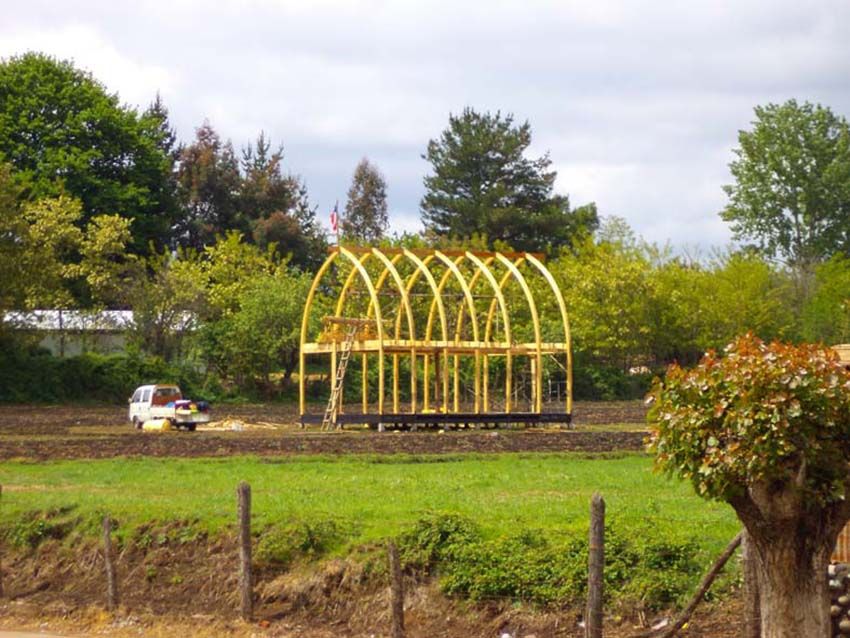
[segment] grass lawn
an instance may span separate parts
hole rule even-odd
[[[396,534],[429,511],[458,513],[475,520],[489,537],[532,529],[578,534],[587,528],[589,499],[595,490],[604,494],[611,523],[651,534],[697,536],[705,552],[718,553],[739,528],[731,507],[698,499],[689,485],[653,474],[649,456],[636,454],[592,458],[568,454],[502,455],[418,457],[323,457],[188,459],[126,459],[3,463],[0,467],[0,482],[3,486],[0,526],[9,529],[28,511],[73,507],[73,515],[94,521],[105,512],[118,519],[124,532],[144,523],[189,520],[213,533],[231,525],[235,518],[235,487],[241,479],[252,484],[254,521],[259,526],[296,519],[336,518],[352,529],[350,541],[360,544]]]

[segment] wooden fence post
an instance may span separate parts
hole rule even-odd
[[[585,616],[585,638],[602,638],[603,632],[603,599],[604,537],[605,503],[600,494],[594,493],[591,503],[589,540],[587,608]]]
[[[107,611],[114,611],[117,609],[119,600],[118,587],[115,567],[113,559],[113,551],[111,535],[112,529],[112,521],[107,514],[103,520],[103,531],[104,557],[107,586]]]
[[[390,574],[391,602],[391,638],[405,638],[404,617],[404,591],[402,571],[398,555],[398,551],[395,543],[391,541],[388,544],[388,550]]]
[[[241,616],[246,621],[251,621],[253,616],[253,584],[251,566],[251,556],[252,552],[250,524],[251,514],[251,489],[249,484],[243,481],[239,485],[237,490],[238,500],[240,568]]]

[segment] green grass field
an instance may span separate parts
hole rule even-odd
[[[235,518],[235,486],[243,479],[252,485],[254,520],[258,528],[283,521],[332,518],[345,522],[352,543],[364,543],[391,536],[409,527],[426,512],[449,512],[466,516],[480,525],[485,535],[494,537],[530,529],[576,534],[587,527],[589,499],[595,490],[604,494],[610,521],[616,525],[653,534],[695,536],[707,552],[719,551],[739,527],[729,506],[705,501],[695,496],[689,485],[653,474],[650,457],[638,454],[590,458],[577,455],[504,455],[440,457],[322,457],[191,459],[133,459],[62,461],[41,463],[11,462],[0,464],[0,482],[3,486],[0,523],[6,530],[28,512],[73,507],[73,516],[94,521],[105,512],[118,519],[124,532],[145,523],[183,520],[214,533],[231,525]]]

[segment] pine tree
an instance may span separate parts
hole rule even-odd
[[[243,217],[250,225],[252,239],[263,249],[273,242],[281,255],[289,255],[291,264],[306,270],[314,270],[320,265],[325,255],[326,241],[315,215],[315,208],[310,205],[306,187],[297,175],[284,174],[282,165],[284,156],[282,144],[273,152],[271,143],[262,131],[253,145],[243,148],[241,166],[243,176],[240,192],[240,208]]]
[[[231,230],[248,231],[239,211],[239,192],[241,184],[238,161],[230,141],[224,142],[207,121],[196,132],[196,140],[181,151],[178,178],[184,205],[183,215],[175,226],[182,245],[201,249],[205,245],[214,243],[216,236]]]
[[[497,241],[505,242],[519,250],[543,250],[568,245],[576,236],[592,232],[598,224],[596,209],[592,204],[571,211],[568,197],[554,194],[555,171],[551,170],[551,161],[547,154],[534,160],[524,156],[531,142],[531,129],[528,121],[516,126],[512,115],[479,113],[468,107],[460,116],[450,116],[449,125],[438,140],[431,140],[423,157],[431,163],[433,173],[424,178],[426,193],[420,205],[426,229],[438,235],[460,238],[484,235],[490,245]]]
[[[388,225],[386,182],[382,174],[367,158],[363,158],[356,167],[347,196],[342,225],[342,234],[346,239],[369,243],[377,242],[385,235]]]

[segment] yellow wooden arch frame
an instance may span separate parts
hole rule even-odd
[[[346,412],[340,388],[334,422],[394,425],[500,423],[569,423],[572,409],[572,371],[571,340],[566,304],[560,289],[538,254],[455,250],[423,250],[334,246],[315,276],[305,302],[300,335],[299,378],[299,408],[303,424],[321,422],[323,415],[306,410],[307,356],[330,355],[330,379],[335,380],[340,351],[361,355],[362,396],[360,413]],[[311,314],[317,292],[333,264],[342,258],[349,268],[336,299],[333,316],[324,318],[325,329],[321,335],[310,338]],[[555,297],[565,340],[544,343],[537,301],[527,279],[531,275],[542,276]],[[565,357],[561,366],[566,372],[566,397],[561,407],[545,406],[543,398],[544,356]],[[515,342],[510,309],[515,297],[507,295],[510,282],[517,282],[531,319],[533,342]],[[527,409],[519,409],[519,401],[512,395],[515,358],[528,358],[531,391]],[[504,406],[496,411],[490,411],[490,358],[504,357]],[[358,281],[365,287],[369,303],[364,317],[345,317],[346,301]],[[368,362],[370,354],[378,359],[377,405],[370,405]],[[410,388],[404,409],[399,385],[402,360],[407,360]],[[462,367],[472,378],[472,403],[466,407],[460,382]],[[386,404],[386,356],[392,356],[392,407],[388,410]],[[446,288],[450,281],[456,281],[458,304],[447,304]],[[476,306],[476,284],[483,281],[489,302]],[[375,280],[365,265],[373,257],[383,267]],[[502,326],[498,331],[493,328],[497,310]],[[439,320],[440,338],[433,335],[434,322]],[[469,315],[470,333],[464,334],[465,315]],[[427,296],[424,304],[413,304],[415,296]],[[427,292],[416,292],[418,281],[423,281]],[[438,403],[431,405],[432,380]],[[407,324],[407,338],[402,338],[403,318]],[[503,272],[499,278],[492,269],[497,264]],[[389,327],[384,325],[385,318],[394,316]],[[416,328],[418,322],[425,321],[424,330]]]

